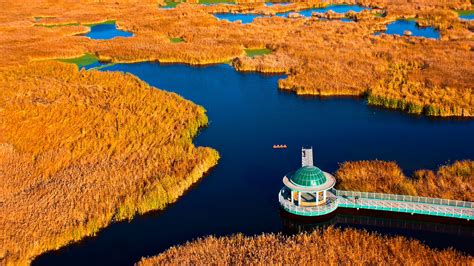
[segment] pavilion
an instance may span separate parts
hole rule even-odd
[[[308,149],[302,148],[302,167],[295,171],[284,176],[283,181],[285,186],[280,190],[279,197],[279,201],[281,206],[284,210],[293,214],[305,216],[319,216],[327,214],[333,211],[337,208],[337,197],[331,191],[336,182],[335,178],[330,174],[321,170],[317,167],[313,165],[313,157],[312,148]]]

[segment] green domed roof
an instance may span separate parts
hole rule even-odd
[[[306,187],[315,186],[319,186],[327,182],[327,179],[323,172],[318,168],[314,166],[304,166],[299,169],[291,175],[290,180],[293,184],[301,186],[308,186]]]

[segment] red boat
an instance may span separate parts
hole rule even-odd
[[[287,145],[285,144],[281,145],[273,145],[273,148],[276,149],[286,149],[287,147]]]

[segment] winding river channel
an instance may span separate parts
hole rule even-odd
[[[302,146],[312,146],[314,150],[315,164],[325,171],[334,172],[341,162],[355,160],[395,160],[409,176],[413,170],[424,168],[434,169],[441,164],[459,159],[474,159],[474,120],[434,119],[370,107],[363,99],[351,98],[330,98],[302,97],[277,90],[277,81],[285,76],[271,76],[254,73],[239,73],[226,64],[203,67],[195,67],[184,65],[162,65],[158,63],[136,63],[132,64],[119,64],[103,68],[102,71],[122,71],[131,73],[152,85],[164,90],[174,92],[206,108],[210,123],[195,139],[195,145],[213,147],[221,153],[221,159],[216,167],[174,204],[164,210],[137,217],[130,221],[115,223],[99,232],[96,236],[42,255],[34,261],[34,265],[94,265],[99,264],[130,265],[144,256],[154,255],[174,245],[208,235],[225,235],[240,232],[248,235],[266,232],[279,232],[288,233],[322,226],[320,222],[311,224],[289,220],[280,213],[277,194],[282,185],[283,175],[300,167],[300,150]],[[441,224],[434,218],[430,221],[418,221],[402,218],[395,214],[382,218],[356,212],[355,214],[339,214],[327,223],[343,227],[356,227],[391,235],[403,235],[419,239],[433,247],[443,248],[451,246],[474,255],[474,228],[472,224],[455,225],[456,220]],[[287,144],[288,150],[273,150],[272,144]]]

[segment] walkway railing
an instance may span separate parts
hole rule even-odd
[[[330,213],[339,207],[361,209],[388,211],[415,214],[429,215],[474,220],[474,202],[459,201],[435,198],[379,193],[348,191],[332,189],[329,191],[326,204],[318,206],[301,206],[297,205],[291,201],[284,188],[279,192],[279,201],[282,208],[291,213],[306,216],[318,216]]]
[[[453,200],[434,198],[403,195],[394,194],[378,193],[366,192],[348,191],[332,189],[331,192],[339,197],[356,197],[370,199],[375,199],[397,201],[412,202],[429,204],[438,205],[443,205],[457,207],[470,208],[474,208],[474,202],[470,202]]]
[[[357,208],[398,212],[449,217],[455,218],[474,219],[474,203],[469,202],[441,199],[433,198],[391,194],[350,191],[345,191],[332,189],[331,192],[338,197],[338,206],[348,208]]]
[[[334,197],[327,198],[327,202],[323,205],[317,206],[300,206],[296,205],[289,200],[284,198],[280,192],[278,195],[280,204],[282,208],[289,212],[297,215],[308,216],[318,216],[327,214],[333,212],[338,206],[338,199]]]

